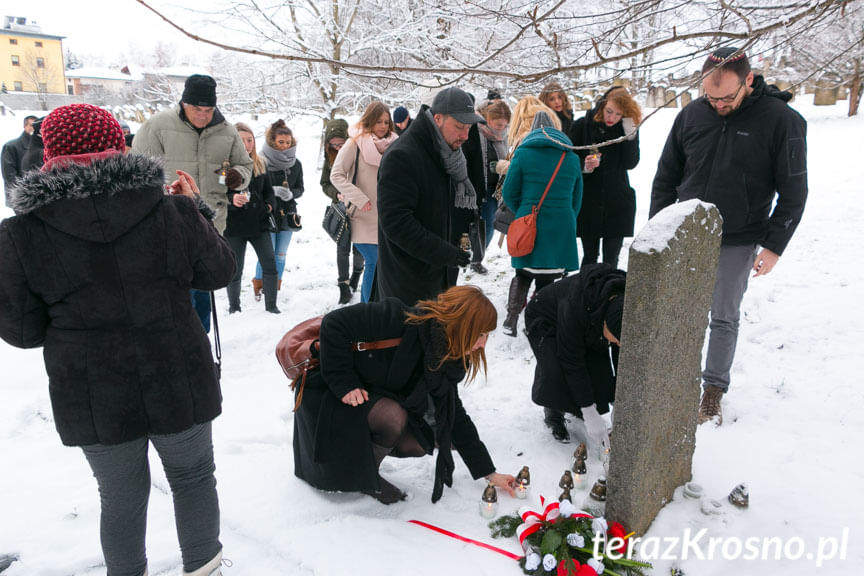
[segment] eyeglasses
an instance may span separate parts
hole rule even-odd
[[[733,103],[739,94],[741,89],[744,87],[745,83],[742,81],[739,85],[738,89],[731,96],[727,96],[718,98],[713,97],[706,94],[704,97],[711,103],[724,103],[729,104]]]

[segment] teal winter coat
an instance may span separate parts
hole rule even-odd
[[[580,267],[577,243],[577,217],[582,203],[582,187],[581,166],[579,158],[572,150],[562,147],[559,143],[571,145],[569,138],[559,130],[547,127],[545,135],[540,128],[529,133],[515,151],[503,185],[503,201],[514,211],[516,218],[530,214],[532,207],[538,204],[563,152],[565,156],[558,173],[540,209],[537,224],[537,235],[534,249],[529,255],[511,258],[513,268],[554,269],[576,270]]]

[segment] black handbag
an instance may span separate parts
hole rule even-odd
[[[348,207],[341,201],[334,201],[326,208],[322,226],[332,240],[338,244],[350,239],[350,215],[348,212]],[[352,179],[352,184],[356,185],[359,156],[359,145],[355,157],[354,172]]]
[[[322,225],[324,229],[334,242],[339,243],[343,236],[350,235],[350,225],[346,207],[344,203],[340,201],[332,203],[326,208]]]

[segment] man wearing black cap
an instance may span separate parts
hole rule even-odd
[[[565,443],[569,442],[569,433],[565,424],[564,413],[573,413],[584,422],[587,439],[593,447],[603,449],[608,441],[607,423],[601,415],[609,412],[609,404],[614,402],[623,310],[626,273],[606,263],[585,265],[579,272],[547,286],[536,293],[525,309],[527,339],[537,360],[531,400],[544,407],[544,420],[556,440]]]
[[[197,184],[202,198],[215,212],[213,222],[220,234],[224,232],[227,216],[227,189],[241,190],[247,187],[251,178],[252,162],[235,127],[227,121],[216,106],[216,82],[212,77],[204,75],[191,75],[187,80],[178,108],[165,110],[154,115],[142,125],[133,140],[131,153],[165,158],[165,179],[174,180],[177,170],[182,170],[191,175]],[[196,311],[206,331],[210,330],[211,301],[209,292],[191,290]]]
[[[378,233],[377,298],[396,297],[409,306],[421,299],[433,298],[456,283],[459,267],[469,264],[470,254],[459,247],[460,236],[468,231],[468,225],[476,209],[476,194],[468,176],[466,161],[461,149],[472,124],[485,121],[475,113],[472,100],[468,94],[455,86],[439,91],[430,107],[423,107],[409,129],[388,148],[381,161],[378,178]]]
[[[200,190],[201,195],[216,213],[214,223],[221,234],[225,229],[227,213],[227,189],[244,189],[251,179],[252,162],[237,131],[224,117],[216,106],[216,82],[212,77],[204,75],[193,75],[187,78],[181,100],[177,109],[165,110],[154,115],[141,126],[133,141],[132,153],[164,157],[166,178],[174,179],[176,169],[184,170],[194,178]]]
[[[753,74],[745,53],[732,47],[724,47],[709,55],[703,66],[703,96],[684,108],[675,120],[659,162],[653,185],[650,217],[675,202],[696,198],[716,205],[723,219],[723,236],[710,316],[710,335],[703,376],[703,394],[699,414],[699,423],[713,420],[719,425],[722,421],[721,399],[730,385],[730,373],[737,341],[741,304],[751,269],[754,277],[765,275],[775,266],[801,220],[807,196],[806,121],[786,104],[793,95],[766,84],[762,76]]]
[[[399,106],[393,110],[392,119],[396,133],[401,136],[408,128],[412,121],[409,111],[404,106]]]

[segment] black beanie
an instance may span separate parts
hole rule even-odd
[[[215,107],[217,102],[216,95],[216,82],[212,77],[205,75],[196,75],[188,76],[185,82],[185,85],[181,100],[185,103],[191,105],[200,106]]]
[[[621,336],[623,315],[624,299],[623,294],[618,294],[611,299],[608,304],[604,320],[607,327],[614,337],[620,341]]]

